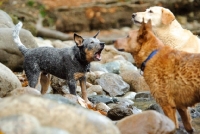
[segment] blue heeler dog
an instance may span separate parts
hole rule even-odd
[[[101,52],[104,47],[104,43],[100,41],[96,38],[99,32],[93,37],[84,39],[80,35],[74,34],[74,40],[76,45],[71,48],[65,48],[59,49],[51,47],[41,47],[30,49],[26,48],[21,42],[19,36],[19,32],[22,26],[20,21],[15,27],[13,31],[13,35],[14,41],[17,45],[19,49],[24,56],[24,65],[23,65],[29,84],[29,86],[35,88],[39,80],[42,87],[41,92],[42,94],[46,93],[47,88],[50,81],[49,75],[46,74],[51,74],[58,77],[66,80],[69,87],[70,93],[76,95],[77,80],[79,80],[81,88],[82,94],[83,99],[87,102],[89,102],[87,97],[86,90],[86,80],[85,73],[89,70],[90,62],[95,61],[101,61]]]

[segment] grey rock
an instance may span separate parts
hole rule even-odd
[[[92,62],[91,65],[91,71],[102,71],[108,73],[112,73],[119,74],[123,69],[128,70],[137,68],[132,64],[132,63],[125,60],[112,60],[114,61],[107,62],[103,64],[104,63],[96,62]]]
[[[46,127],[40,126],[40,124],[38,120],[33,116],[29,114],[16,114],[18,115],[13,115],[5,117],[0,118],[0,129],[3,134],[69,134],[69,133],[63,130],[56,128],[50,127]]]
[[[103,95],[95,95],[93,96],[89,96],[88,98],[92,103],[96,104],[102,102],[106,104],[113,103],[115,103],[119,101],[115,98]]]
[[[118,128],[106,117],[92,111],[85,109],[81,107],[75,107],[71,105],[60,104],[50,100],[39,97],[27,95],[23,95],[21,96],[17,96],[7,97],[1,100],[0,107],[0,118],[13,115],[20,113],[26,113],[32,115],[37,118],[41,125],[42,126],[50,126],[55,128],[59,128],[72,134],[79,134],[77,133],[86,134],[120,134]]]
[[[98,62],[91,62],[90,65],[90,70],[94,72],[95,71],[101,71],[107,73],[108,73],[108,71],[104,66],[102,63]]]
[[[2,133],[3,131],[3,134],[31,134],[31,133],[34,129],[38,129],[40,127],[40,123],[39,122],[34,116],[27,114],[21,114],[17,115],[12,115],[0,118],[0,129]]]
[[[117,98],[118,102],[118,104],[132,105],[135,103],[131,100],[127,98],[119,97],[114,97]]]
[[[15,74],[7,67],[4,65],[0,63],[0,97],[4,97],[8,95],[9,95],[9,94],[13,89],[21,87],[21,84],[19,80]]]
[[[75,106],[80,106],[78,105],[72,101],[63,96],[59,94],[44,94],[42,97],[56,102],[60,104],[69,104]]]
[[[129,91],[130,86],[125,82],[122,79],[119,75],[111,73],[106,73],[102,75],[101,75],[100,79],[97,80],[97,82],[103,89],[104,90],[108,93],[109,93],[110,96],[113,97],[125,94],[128,90]]]
[[[134,100],[136,95],[136,92],[135,92],[129,91],[131,92],[127,92],[124,96],[121,97],[126,98],[132,100]]]
[[[159,104],[155,103],[153,103],[149,105],[145,110],[154,110],[162,114],[164,114],[164,113],[162,109]]]
[[[118,61],[113,61],[111,62],[105,63],[104,66],[109,73],[112,73],[119,74],[119,71],[121,63]]]
[[[10,92],[10,95],[20,95],[25,94],[38,95],[38,96],[41,95],[41,92],[34,88],[28,87],[21,87],[17,88]]]
[[[13,40],[12,33],[13,29],[11,28],[0,28],[0,62],[2,63],[8,67],[13,71],[18,71],[23,69],[23,62],[24,58],[20,51],[19,50],[17,46],[14,42]],[[24,29],[23,28],[20,32],[20,38],[22,43],[28,48],[32,48],[39,47],[34,39],[33,35],[28,31]]]
[[[145,91],[143,92],[138,92],[135,97],[135,101],[142,101],[140,100],[146,101],[153,100],[153,98],[150,92],[151,91]]]
[[[0,10],[0,28],[10,28],[14,27],[14,26],[13,22],[11,18],[7,13],[2,10]]]
[[[70,134],[68,132],[58,128],[48,127],[41,127],[39,128],[38,128],[34,130],[33,130],[31,134]]]

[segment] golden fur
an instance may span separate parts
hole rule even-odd
[[[185,128],[188,132],[192,132],[193,130],[191,123],[190,113],[188,111],[186,107],[193,106],[200,101],[200,54],[194,53],[190,53],[173,49],[167,45],[165,45],[156,37],[152,31],[151,20],[146,23],[142,23],[142,24],[139,30],[134,30],[130,32],[128,38],[120,39],[115,43],[115,47],[120,50],[123,50],[132,54],[132,55],[135,60],[136,65],[140,68],[142,64],[147,58],[154,50],[158,50],[156,54],[152,58],[146,62],[146,65],[144,69],[144,76],[145,80],[149,86],[151,93],[162,108],[166,116],[168,116],[175,124],[177,129],[179,127],[176,115],[176,110],[178,110],[183,122]]]

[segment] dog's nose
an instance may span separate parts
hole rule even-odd
[[[104,47],[105,43],[104,42],[100,42],[100,46],[103,47]]]
[[[116,41],[117,40],[112,40],[112,43],[115,43]]]
[[[132,18],[135,18],[137,14],[135,13],[133,13],[132,16]]]

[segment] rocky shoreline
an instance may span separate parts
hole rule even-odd
[[[106,46],[102,53],[102,60],[99,62],[93,62],[91,65],[91,71],[87,75],[87,92],[90,101],[94,103],[94,108],[89,108],[77,101],[76,96],[70,95],[65,81],[52,76],[50,87],[47,94],[41,96],[40,89],[40,83],[35,89],[27,87],[27,81],[25,76],[22,71],[23,58],[13,41],[11,32],[14,25],[12,20],[6,12],[0,11],[0,16],[4,16],[0,20],[0,47],[0,98],[0,132],[7,134],[15,133],[26,134],[38,134],[42,133],[49,134],[75,134],[79,133],[94,134],[108,134],[129,133],[125,131],[129,129],[131,133],[144,133],[160,131],[166,134],[172,133],[175,128],[174,124],[165,116],[159,106],[152,97],[149,91],[149,87],[145,82],[140,70],[137,69],[134,65],[134,60],[130,54],[124,52],[120,52],[115,49],[112,44]],[[50,40],[34,37],[29,31],[24,29],[20,33],[20,37],[25,45],[30,48],[46,46],[59,48],[66,47],[74,46],[73,41]],[[190,109],[193,120],[193,126],[198,134],[200,132],[200,128],[198,124],[200,123],[200,108],[198,106]],[[178,134],[186,133],[182,125],[176,132]],[[77,89],[77,93],[80,97],[81,95],[79,83]],[[126,34],[127,30],[123,30],[123,34],[120,30],[120,35]],[[151,131],[151,127],[156,128]],[[101,35],[100,40],[104,37]],[[148,122],[144,120],[148,118]],[[161,123],[163,127],[159,127]],[[15,71],[21,69],[21,71]],[[179,117],[180,125],[181,121]]]

